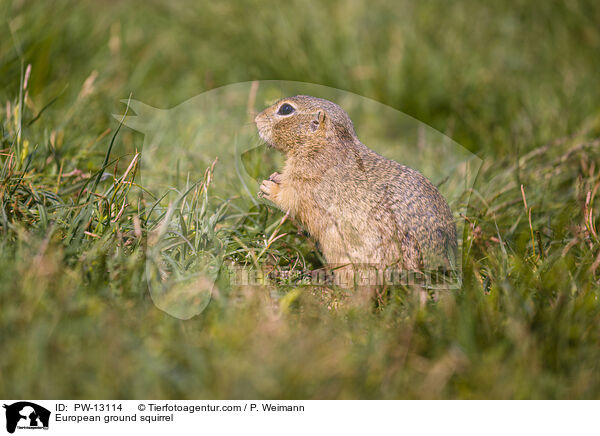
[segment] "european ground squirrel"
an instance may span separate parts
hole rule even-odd
[[[302,223],[317,242],[328,264],[338,266],[351,264],[384,267],[396,265],[403,270],[435,269],[454,265],[457,247],[456,228],[450,208],[435,186],[418,171],[383,157],[361,143],[357,136],[351,119],[341,107],[327,100],[308,96],[294,96],[279,101],[256,116],[255,120],[261,139],[287,156],[282,173],[275,173],[262,182],[259,194]]]

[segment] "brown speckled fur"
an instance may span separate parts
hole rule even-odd
[[[379,267],[397,265],[408,270],[432,269],[454,263],[456,252],[456,229],[449,206],[433,184],[417,171],[385,158],[368,148],[359,141],[350,118],[342,108],[330,101],[308,96],[296,96],[281,100],[257,115],[255,120],[262,139],[286,155],[285,166],[281,174],[276,173],[262,183],[260,195],[299,220],[318,243],[329,265],[373,265]],[[278,115],[278,110],[286,102],[296,109],[290,115]]]

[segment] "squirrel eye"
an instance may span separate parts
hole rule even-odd
[[[288,115],[295,111],[294,107],[287,103],[283,103],[285,104],[281,105],[277,113],[280,115]]]

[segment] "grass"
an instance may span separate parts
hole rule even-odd
[[[441,2],[291,2],[265,7],[251,0],[198,5],[194,2],[116,3],[102,9],[94,2],[57,1],[52,8],[28,1],[1,1],[0,89],[0,392],[4,398],[592,398],[600,397],[600,244],[598,233],[600,94],[596,76],[600,68],[600,8],[592,1],[550,2],[502,1],[490,6],[468,0],[449,4]],[[320,258],[314,247],[283,214],[262,204],[240,207],[241,193],[221,189],[219,171],[226,177],[238,177],[227,161],[205,162],[187,180],[187,172],[172,165],[165,169],[174,173],[170,194],[161,200],[144,182],[144,135],[118,124],[110,114],[123,112],[122,99],[128,97],[165,109],[215,87],[257,79],[280,79],[316,83],[356,93],[398,109],[454,139],[484,159],[465,217],[463,288],[422,305],[411,289],[399,289],[385,305],[367,310],[347,305],[340,290],[275,284],[264,287],[234,287],[224,274],[217,276],[217,291],[202,314],[184,322],[155,308],[145,278],[148,263],[159,273],[166,259],[182,285],[215,270],[196,262],[200,254],[224,255],[226,268],[253,265],[270,268],[285,265],[320,267]],[[252,174],[263,161],[251,154],[246,162]]]

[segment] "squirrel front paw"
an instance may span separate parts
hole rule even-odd
[[[275,172],[270,175],[268,180],[275,182],[277,184],[281,183],[281,179],[282,177],[280,173],[276,172]]]
[[[269,180],[263,180],[260,187],[260,191],[258,194],[259,197],[265,198],[273,202],[279,191],[279,184],[281,181],[281,174],[276,172],[270,175]]]

